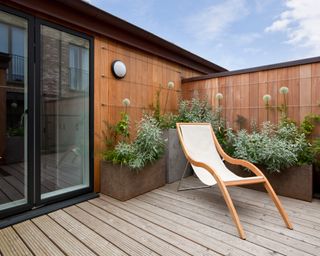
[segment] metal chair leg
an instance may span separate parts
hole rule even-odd
[[[213,186],[203,186],[193,187],[181,188],[183,179],[184,179],[189,163],[187,160],[185,167],[181,178],[178,185],[177,191],[180,192],[178,191],[194,190],[198,189],[209,188]]]

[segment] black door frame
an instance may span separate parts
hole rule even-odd
[[[35,18],[35,32],[36,30],[35,39],[36,44],[35,55],[35,103],[35,116],[37,117],[35,120],[35,133],[39,135],[41,134],[40,114],[41,100],[41,95],[40,91],[41,87],[40,81],[41,75],[40,71],[41,59],[41,32],[40,34],[41,25],[43,25],[68,33],[85,39],[89,41],[89,114],[89,187],[74,191],[69,192],[44,199],[41,199],[41,164],[40,157],[41,143],[40,136],[35,136],[35,204],[38,206],[48,203],[52,203],[63,200],[78,196],[82,194],[88,193],[93,191],[93,133],[94,135],[93,128],[93,89],[94,80],[93,71],[93,56],[94,58],[93,49],[93,38],[83,33],[78,32],[60,25],[41,19]]]
[[[93,37],[83,33],[75,31],[66,27],[40,19],[20,11],[4,6],[0,4],[0,11],[8,13],[26,19],[28,22],[28,83],[28,107],[27,111],[28,121],[27,127],[28,131],[27,144],[27,185],[27,203],[0,211],[0,219],[49,204],[68,199],[88,193],[93,192],[94,180],[94,147],[93,143],[94,137],[94,75],[94,42]],[[89,52],[89,187],[48,198],[41,200],[41,195],[40,144],[40,64],[41,57],[40,44],[40,25],[44,25],[84,38],[88,40],[90,45]]]
[[[16,206],[0,211],[0,218],[16,214],[23,211],[29,210],[33,208],[34,190],[34,181],[33,177],[34,163],[34,105],[34,85],[33,87],[34,79],[34,21],[35,23],[34,17],[25,13],[0,5],[0,11],[2,11],[15,16],[26,19],[28,23],[28,30],[27,34],[28,38],[27,40],[28,44],[28,59],[27,86],[28,98],[27,107],[26,111],[28,120],[27,129],[27,147],[27,171],[25,175],[27,175],[27,184],[24,185],[27,186],[27,203],[25,204]]]

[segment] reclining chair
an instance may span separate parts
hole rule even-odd
[[[247,161],[233,158],[226,154],[220,145],[212,129],[211,124],[207,123],[177,123],[177,129],[181,145],[188,162],[192,166],[195,173],[201,182],[205,184],[205,187],[210,187],[217,184],[221,192],[228,207],[233,220],[236,226],[241,239],[246,239],[244,231],[233,203],[227,188],[229,186],[247,185],[248,184],[262,183],[279,211],[286,225],[289,229],[293,229],[292,225],[278,197],[267,179],[261,171],[254,165]],[[236,175],[225,166],[224,161],[245,167],[252,171],[256,176],[244,178]],[[194,188],[180,189],[181,183],[184,176],[184,173],[179,184],[178,191],[190,189],[196,189]],[[195,187],[199,189],[204,187]]]

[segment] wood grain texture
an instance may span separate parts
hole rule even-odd
[[[98,198],[85,202],[0,230],[0,255],[62,255],[128,255],[256,255],[319,255],[320,235],[320,201],[316,199],[311,203],[284,197],[280,197],[294,224],[294,230],[289,230],[285,228],[276,208],[266,193],[239,187],[227,187],[246,232],[247,240],[240,240],[232,222],[222,195],[217,186],[205,189],[177,192],[178,183],[172,183],[128,201],[122,202],[103,195]],[[199,186],[199,180],[191,176],[185,179],[186,184],[192,186]]]
[[[245,123],[242,128],[248,128],[253,121],[259,124],[268,120],[275,123],[279,121],[281,117],[277,107],[284,103],[283,95],[279,95],[279,88],[285,86],[289,88],[289,92],[286,98],[288,105],[288,116],[298,122],[301,122],[305,116],[310,113],[315,113],[320,114],[320,63],[313,63],[275,69],[251,72],[246,74],[239,74],[196,81],[186,82],[182,84],[182,95],[184,99],[189,99],[195,96],[196,91],[199,98],[208,97],[209,102],[214,102],[213,98],[217,92],[222,92],[224,97],[223,101],[221,101],[225,117],[228,125],[236,129],[240,128],[237,119],[241,116],[245,118]],[[262,97],[266,94],[270,94],[272,98],[270,102],[270,107],[267,112]],[[206,86],[212,83],[217,83],[217,86]]]
[[[129,98],[131,103],[127,110],[131,120],[131,137],[134,138],[136,122],[141,118],[144,112],[150,112],[155,101],[156,92],[162,87],[160,95],[161,111],[163,113],[168,111],[177,112],[178,101],[181,97],[181,79],[199,75],[201,75],[201,73],[177,64],[133,48],[103,37],[96,36],[94,44],[94,68],[94,153],[94,188],[96,192],[100,191],[100,164],[101,154],[105,146],[104,142],[105,140],[103,133],[106,129],[105,123],[114,124],[120,119],[120,113],[126,110],[122,103],[123,98]],[[125,64],[127,68],[127,75],[121,80],[115,78],[111,71],[111,65],[114,60],[122,60]],[[169,81],[175,82],[175,87],[169,90],[167,87]]]

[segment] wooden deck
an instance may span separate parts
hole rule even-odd
[[[243,188],[231,187],[230,191],[247,236],[246,241],[240,239],[219,191],[217,187],[199,190],[176,192],[177,184],[171,184],[125,202],[120,202],[109,197],[102,195],[98,198],[76,205],[0,230],[0,250],[3,255],[101,255],[238,255],[320,255],[320,200],[311,203],[280,197],[294,225],[294,230],[287,230],[278,213],[267,194]],[[186,182],[194,185],[197,181],[191,176]]]
[[[56,159],[57,158],[56,154],[48,154],[41,157],[44,163],[41,169],[41,192],[45,193],[61,189],[70,187],[75,185],[82,184],[82,173],[79,172],[79,164],[73,161],[73,157],[70,154],[65,157],[63,162],[57,166]],[[1,204],[3,204],[11,202],[25,198],[25,170],[24,163],[24,162],[6,165],[0,165],[0,210],[1,208]]]

